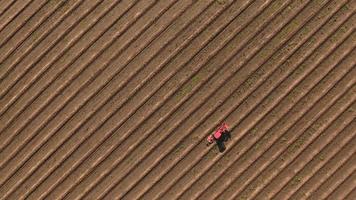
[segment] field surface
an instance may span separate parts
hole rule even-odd
[[[0,0],[0,200],[85,199],[156,200],[195,199],[202,200],[331,199],[356,200],[356,11],[356,0]],[[216,145],[206,146],[206,139],[224,121],[230,126],[232,139],[226,142],[226,150],[220,154]]]

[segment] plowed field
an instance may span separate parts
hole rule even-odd
[[[356,199],[356,25],[356,0],[0,0],[0,200],[82,199],[165,200],[184,199],[214,200],[251,199],[312,199],[319,200]],[[206,146],[206,139],[223,121],[229,125],[232,138],[226,142],[226,151],[219,152],[216,145]]]

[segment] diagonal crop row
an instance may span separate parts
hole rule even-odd
[[[323,192],[322,196],[326,198],[324,199],[338,199],[336,198],[344,199],[348,199],[348,196],[349,194],[350,196],[354,189],[355,191],[355,185],[356,171],[354,167],[352,171],[348,169],[344,170],[347,172],[345,173],[351,173],[349,174],[347,174],[347,178],[342,181],[336,188],[334,188],[330,194],[324,194]],[[356,163],[355,162],[356,160],[354,158],[356,155],[355,153],[348,158],[349,159],[350,159],[352,163],[349,165],[350,167],[351,168],[355,166]],[[345,169],[342,168],[338,169],[340,170],[340,171]],[[350,197],[349,197],[350,200],[352,198]],[[338,177],[336,178],[340,178],[342,177]],[[354,140],[356,139],[355,137]]]
[[[44,26],[44,24],[54,17],[58,13],[65,8],[69,4],[64,1],[52,3],[48,2],[43,6],[32,16],[20,27],[16,31],[12,33],[8,33],[6,40],[0,47],[0,51],[3,52],[0,57],[0,63],[3,63],[6,58],[7,60],[9,56],[19,48],[22,47],[26,40],[28,40],[39,28]],[[46,27],[49,28],[51,27]]]
[[[17,1],[15,0],[3,0],[1,1],[0,2],[0,19],[2,19],[2,15]]]
[[[23,41],[17,45],[15,49],[7,54],[6,57],[1,57],[1,62],[2,68],[0,69],[2,76],[0,76],[0,81],[2,81],[11,71],[16,65],[16,63],[20,62],[27,54],[31,50],[44,40],[47,36],[51,34],[54,29],[58,26],[70,15],[73,10],[77,9],[77,8],[86,1],[68,1],[56,11],[35,30]],[[5,51],[7,48],[11,48],[11,44],[5,44],[1,49]],[[3,93],[0,97],[1,102],[6,97]],[[21,31],[15,34],[21,35]],[[1,109],[0,116],[3,112],[3,109]],[[13,40],[17,39],[14,35]],[[8,96],[10,92],[11,93],[9,89]],[[13,87],[16,88],[15,84]]]
[[[72,163],[74,160],[71,158],[73,157],[69,157]],[[100,128],[102,128],[101,125]],[[79,136],[82,137],[84,136]],[[79,161],[74,161],[77,162]],[[71,165],[66,165],[69,166]],[[86,132],[85,134],[87,134]],[[91,144],[90,142],[89,144]],[[84,130],[84,129],[83,128],[83,130]],[[91,137],[91,139],[92,139],[92,138]],[[101,140],[101,139],[100,138],[100,140]],[[77,152],[76,151],[76,153],[77,153]],[[89,153],[90,153],[90,152],[89,151]],[[60,173],[61,173],[61,172],[60,171]]]
[[[5,70],[1,83],[3,87],[1,88],[0,95],[3,96],[19,82],[27,74],[32,74],[36,76],[30,78],[36,80],[49,68],[51,64],[59,59],[70,47],[74,45],[77,40],[84,34],[95,24],[98,22],[108,8],[105,3],[106,2],[90,1],[82,4],[69,15],[56,29],[57,31],[53,32],[32,51],[22,59],[17,61],[16,66],[5,65],[1,70]]]
[[[346,113],[345,113],[336,120],[331,127],[328,128],[325,132],[318,136],[318,138],[303,151],[296,159],[291,162],[288,167],[283,170],[268,186],[264,188],[264,191],[260,192],[257,197],[260,197],[264,195],[272,198],[278,191],[283,190],[284,184],[288,183],[292,184],[293,183],[305,182],[299,172],[303,171],[306,172],[305,168],[309,168],[308,173],[311,173],[312,171],[309,166],[310,162],[315,161],[324,161],[325,157],[316,155],[323,151],[325,146],[337,136],[338,130],[342,129],[345,126],[352,121],[352,113],[349,108]],[[336,148],[329,152],[331,154],[326,156],[328,158],[332,156],[332,153],[338,151],[338,148]],[[277,181],[281,181],[282,185],[276,185]],[[345,119],[345,116],[351,115],[351,117]],[[313,159],[314,155],[317,158],[321,158],[323,159]],[[329,142],[319,142],[327,140]],[[290,176],[282,177],[287,174]],[[299,167],[299,169],[295,170],[296,167]],[[344,120],[342,122],[340,119],[340,118]],[[332,129],[334,132],[330,133]],[[292,177],[289,179],[285,177]],[[338,123],[342,123],[341,126]],[[273,188],[267,188],[271,186]],[[351,138],[352,134],[349,135]],[[336,126],[336,124],[340,126]],[[295,184],[292,185],[295,186]]]
[[[18,16],[14,19],[1,31],[0,32],[1,37],[0,38],[0,48],[6,43],[8,42],[12,35],[19,31],[19,29],[20,29],[32,19],[33,19],[35,15],[40,15],[44,16],[45,15],[39,11],[50,12],[52,10],[47,8],[49,4],[52,4],[53,8],[55,9],[58,4],[59,6],[60,1],[52,3],[51,3],[45,0],[35,0],[32,2],[27,6],[25,8]],[[44,10],[44,8],[48,9],[49,10]]]
[[[302,193],[299,190],[291,196],[291,198],[298,197],[304,197],[315,198],[317,194],[321,196],[318,197],[324,198],[336,188],[340,184],[352,173],[355,171],[355,138],[353,138],[348,145],[345,145],[338,155],[334,157],[322,168],[314,175],[313,179],[320,179],[316,181],[314,186]]]
[[[288,146],[289,141],[291,142],[287,148],[283,148],[276,150],[278,155],[280,155],[280,157],[272,161],[272,163],[267,165],[263,170],[258,170],[257,176],[253,174],[254,179],[245,187],[240,193],[235,193],[238,197],[242,197],[247,196],[253,198],[279,171],[284,169],[290,162],[290,160],[293,160],[298,154],[304,150],[303,148],[308,144],[309,140],[313,139],[314,134],[317,135],[321,131],[316,128],[317,124],[322,131],[330,124],[336,119],[332,118],[324,119],[336,112],[333,116],[337,117],[339,112],[340,107],[344,109],[343,106],[347,107],[350,100],[352,101],[352,96],[350,97],[348,92],[345,96],[337,100],[337,102],[325,112],[324,111],[320,112],[321,117],[315,122],[316,125],[311,126],[306,129],[306,134],[302,134],[299,132],[291,137],[291,140],[288,140],[287,144]],[[312,112],[316,110],[316,106],[320,105],[320,101],[321,102],[325,101],[322,98],[313,108],[312,110],[307,112],[305,117],[309,117],[310,115],[315,118],[319,115],[313,116]],[[275,146],[268,150],[267,155],[269,155],[279,147]],[[271,174],[270,178],[264,179],[268,173],[272,173]],[[325,124],[321,125],[319,121],[325,120]],[[287,138],[289,138],[292,134],[287,132]],[[302,122],[307,119],[302,118]],[[329,108],[327,104],[326,108]],[[345,110],[341,110],[342,113]],[[281,155],[280,152],[284,152]],[[349,92],[354,90],[351,89]],[[341,104],[346,102],[346,104]],[[284,147],[283,145],[280,146]]]
[[[217,77],[221,77],[220,72],[217,73],[219,73]],[[206,85],[210,85],[212,84],[208,84]],[[214,85],[216,84],[215,82]],[[157,152],[152,152],[155,153]],[[151,154],[150,157],[152,156]],[[186,105],[188,105],[187,103]],[[156,134],[155,136],[157,136]],[[123,164],[125,164],[124,162]],[[116,168],[115,170],[117,170]],[[258,40],[257,39],[257,41],[258,41]],[[252,46],[252,45],[251,44],[251,46]],[[249,48],[248,47],[248,49],[249,49]],[[216,87],[216,86],[215,85],[215,87]],[[200,95],[201,95],[201,94],[200,93]],[[176,114],[176,113],[175,112],[175,114]],[[149,139],[148,138],[148,140],[149,140]],[[142,145],[141,144],[141,146],[142,146]]]
[[[206,184],[206,182],[210,181],[211,177],[210,176],[209,180],[204,179],[200,181],[203,182]],[[250,115],[251,120],[254,120],[256,117],[257,116]],[[230,163],[234,160],[230,161],[226,160]],[[269,118],[269,121],[271,121],[271,118]],[[246,128],[244,129],[240,128],[243,130],[246,130]],[[223,166],[226,166],[226,164],[223,164]],[[298,86],[300,88],[303,86]],[[240,150],[242,148],[240,145]],[[247,123],[246,119],[245,122],[246,123]],[[219,173],[216,175],[217,176]],[[226,157],[225,159],[227,159]],[[250,140],[251,142],[251,139]]]
[[[20,15],[26,7],[27,6],[34,0],[25,0],[21,1],[16,1],[12,4],[9,5],[8,9],[5,9],[3,13],[0,15],[0,32],[14,19]]]
[[[87,53],[85,53],[77,60],[73,60],[75,67],[71,67],[62,74],[57,76],[61,77],[55,81],[48,87],[43,90],[46,90],[38,95],[43,94],[39,97],[34,99],[40,103],[35,103],[31,106],[28,106],[27,111],[28,114],[33,115],[37,108],[38,114],[33,116],[31,120],[27,114],[23,114],[19,120],[23,122],[24,124],[22,128],[15,126],[9,127],[4,134],[14,133],[18,136],[24,134],[24,130],[27,130],[27,134],[32,133],[28,128],[29,125],[33,131],[40,129],[47,123],[49,119],[53,118],[55,112],[56,113],[65,106],[67,101],[71,99],[92,80],[103,68],[95,66],[101,59],[95,59],[104,51],[103,46],[108,45],[108,42],[112,42],[114,36],[113,32],[120,33],[119,29],[114,26],[112,30],[98,40]],[[16,143],[16,139],[4,147],[12,153],[6,155],[10,156],[18,151],[26,142],[32,138],[30,134],[29,136],[22,136],[22,143]],[[72,79],[77,79],[73,82],[70,82],[72,87],[66,88],[64,82]],[[57,97],[61,97],[56,102],[49,101]],[[57,70],[62,67],[54,64],[54,69]],[[14,149],[8,148],[12,144],[16,144]],[[29,90],[27,94],[36,93],[34,91]],[[68,93],[64,89],[71,92],[66,96],[62,96]],[[87,67],[87,64],[91,64],[91,68]],[[34,87],[34,89],[38,91],[39,87]],[[90,40],[90,34],[87,40],[81,40],[86,41]],[[54,91],[59,90],[57,94]],[[115,13],[119,14],[122,12],[117,12]],[[99,50],[99,54],[95,53]],[[112,53],[108,56],[113,56]],[[88,76],[93,78],[88,79]],[[99,26],[98,29],[103,28]],[[34,127],[33,124],[37,124]],[[14,130],[11,128],[17,128]],[[106,57],[104,58],[110,60]],[[26,124],[26,119],[28,120]]]
[[[65,44],[66,38],[74,37],[71,33],[79,32],[78,40],[74,41],[64,52],[57,54],[61,56],[56,58],[56,52],[62,47],[57,47],[42,60],[35,64],[34,68],[26,72],[22,78],[19,81],[23,80],[21,84],[30,88],[29,90],[25,91],[16,91],[17,97],[23,97],[19,99],[17,98],[11,100],[18,100],[14,102],[8,99],[4,100],[8,100],[4,106],[9,108],[18,107],[15,109],[10,110],[12,111],[5,110],[2,116],[2,120],[5,126],[5,129],[24,112],[29,105],[37,100],[41,97],[43,90],[48,89],[50,83],[57,81],[64,70],[76,60],[76,59],[94,43],[102,33],[102,29],[106,32],[106,25],[110,27],[112,22],[106,18],[110,17],[110,13],[116,11],[119,16],[121,14],[120,10],[114,10],[116,4],[112,5],[108,4],[102,5],[106,7],[99,6],[100,11],[99,13],[94,10],[93,13],[96,13],[90,23],[87,22],[91,19],[90,14],[70,33],[59,43],[59,46],[64,43]],[[72,67],[71,70],[73,75],[68,77],[68,79],[77,74],[75,70],[79,67]],[[48,59],[52,61],[46,65],[45,63]],[[27,122],[25,119],[24,122],[18,127],[23,127],[23,124]],[[62,88],[65,83],[59,86],[58,90]],[[37,114],[36,109],[34,109],[33,114]],[[96,14],[99,19],[94,20]],[[33,78],[27,80],[26,76]],[[107,20],[107,24],[102,22]],[[31,116],[26,118],[31,120]],[[85,24],[84,26],[80,26],[80,24]],[[17,106],[16,106],[12,103],[17,103]],[[50,68],[49,64],[53,64]],[[21,93],[25,92],[25,96]],[[32,96],[28,96],[29,92]],[[15,78],[9,79],[11,81]],[[52,95],[56,94],[54,91]],[[2,83],[6,86],[6,83]]]
[[[346,121],[346,124],[343,119],[345,118],[341,117],[335,121],[334,125],[327,130],[323,135],[321,135],[320,139],[313,144],[318,145],[322,143],[323,147],[307,165],[295,175],[297,181],[290,181],[282,188],[274,194],[273,198],[279,199],[288,198],[293,194],[300,188],[307,184],[311,184],[309,182],[316,172],[319,170],[342,149],[340,148],[345,145],[353,136],[352,131],[354,128],[354,123]],[[333,130],[334,127],[337,131],[343,129],[338,135]],[[345,117],[351,113],[350,109],[343,115],[347,115]],[[309,151],[317,151],[313,149]],[[344,126],[349,123],[346,127]],[[327,142],[323,141],[327,140]],[[337,145],[342,144],[344,145]]]
[[[71,144],[70,145],[73,147],[69,147],[67,148],[72,148],[76,147],[72,145],[76,145],[72,143],[69,143],[65,145]],[[64,150],[67,149],[62,147],[64,146],[62,146],[60,151],[64,152],[62,151]],[[89,134],[86,132],[84,133],[82,133],[79,135],[85,134]],[[75,142],[79,141],[77,140],[79,139],[75,139]],[[176,44],[173,45],[173,44],[169,46],[173,47],[172,46],[172,45],[175,46]],[[81,130],[85,130],[81,128],[80,131],[81,132]],[[126,89],[128,86],[126,86],[125,89],[126,91]],[[78,134],[74,135],[77,137]],[[68,158],[73,159],[71,157]],[[58,154],[58,152],[55,153]],[[63,172],[62,170],[61,174]],[[147,76],[147,71],[146,74]],[[84,136],[79,136],[82,137]],[[170,49],[169,51],[171,51]],[[152,66],[151,64],[150,66]],[[81,140],[83,140],[82,138]],[[169,57],[169,56],[168,55],[168,57]],[[141,78],[141,80],[142,80],[142,79]],[[130,80],[130,82],[131,82],[131,81]],[[131,87],[129,87],[129,88],[130,88]],[[120,93],[121,93],[121,92],[120,91]],[[125,98],[126,98],[126,97],[125,96]],[[110,101],[111,101],[111,100],[110,99]],[[105,105],[105,107],[106,107],[106,106]],[[110,107],[111,107],[111,106],[110,105]],[[92,119],[91,118],[91,120],[92,120]],[[87,137],[87,136],[86,135],[86,137]],[[72,139],[73,139],[73,138],[72,137]],[[70,140],[69,139],[69,141],[70,141]],[[66,150],[66,151],[67,151],[68,150]],[[69,151],[69,153],[70,153],[70,152]],[[61,154],[62,154],[62,153],[61,152]],[[68,170],[68,172],[69,172],[69,171]]]
[[[270,117],[266,117],[265,121],[267,122],[272,120],[271,119]],[[270,134],[274,133],[277,129],[275,130],[270,131]],[[264,136],[265,139],[271,138],[270,137],[270,136]],[[260,145],[255,145],[256,148],[260,147],[258,146]],[[242,176],[240,179],[241,180],[243,180]],[[277,136],[274,136],[274,138],[277,138]],[[250,157],[245,157],[245,159],[248,158]],[[275,115],[273,114],[273,112],[271,116]],[[263,141],[265,142],[269,140],[267,140]],[[282,124],[284,123],[280,124],[280,125],[284,125]],[[236,186],[239,184],[235,184]],[[305,97],[304,100],[305,102]],[[288,129],[283,129],[286,130]],[[235,188],[237,187],[232,187]],[[251,172],[253,172],[252,170]]]

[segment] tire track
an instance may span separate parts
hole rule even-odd
[[[6,58],[2,58],[0,54],[2,68],[0,68],[0,72],[2,72],[0,77],[0,81],[3,81],[4,77],[8,75],[11,71],[10,68],[13,68],[17,64],[34,48],[49,35],[51,34],[53,30],[67,18],[73,10],[77,9],[85,1],[67,1],[63,7],[62,7],[56,12],[51,16],[41,25],[35,30],[34,30],[28,38],[17,46]],[[5,97],[4,94],[0,95],[0,102],[5,101],[3,102],[7,102],[3,99],[8,96],[12,96],[10,89],[8,93]],[[4,110],[1,106],[0,117],[3,113]],[[4,48],[5,48],[7,44],[4,44]],[[16,88],[16,85],[13,86]],[[20,34],[22,33],[17,33]],[[14,90],[16,89],[11,89]]]

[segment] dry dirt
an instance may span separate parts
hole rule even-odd
[[[141,199],[150,200],[198,199],[202,200],[259,199],[312,199],[319,200],[356,199],[356,31],[356,0],[0,0],[0,200],[81,199]],[[205,146],[205,140],[223,120],[230,126],[232,139],[226,143],[227,150],[220,154],[215,146]]]

